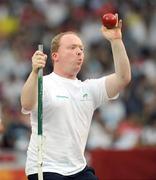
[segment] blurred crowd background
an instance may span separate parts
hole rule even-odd
[[[71,30],[78,32],[85,45],[85,53],[86,57],[82,70],[79,74],[79,79],[84,80],[87,78],[98,78],[114,71],[114,66],[110,44],[104,39],[101,33],[101,16],[106,12],[118,13],[123,22],[123,40],[125,44],[130,61],[132,70],[132,80],[128,87],[121,93],[118,100],[112,101],[96,110],[94,114],[87,145],[87,149],[103,148],[106,149],[129,149],[137,147],[151,147],[156,146],[156,34],[156,1],[150,0],[79,0],[0,0],[0,148],[5,149],[24,151],[27,149],[31,131],[29,116],[21,115],[20,95],[22,87],[31,70],[31,57],[37,48],[39,43],[44,43],[44,52],[48,54],[48,59],[44,74],[48,74],[52,72],[52,66],[50,56],[50,47],[51,39],[57,34],[64,31]]]

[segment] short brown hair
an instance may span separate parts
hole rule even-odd
[[[74,34],[78,36],[78,34],[76,32],[72,31],[66,31],[68,32],[63,32],[58,34],[52,39],[51,44],[51,53],[56,52],[57,52],[60,45],[60,41],[63,36],[67,34]]]

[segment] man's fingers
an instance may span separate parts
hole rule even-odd
[[[47,59],[47,55],[36,55],[35,59],[36,58],[37,60],[41,60],[40,59],[45,61]]]
[[[46,64],[46,61],[42,58],[36,58],[38,59],[33,59],[33,64],[37,65],[38,64]]]
[[[37,50],[38,51],[35,51],[34,55],[43,55],[45,54],[41,51]]]
[[[102,32],[107,30],[108,29],[104,26],[102,26],[101,29]]]
[[[36,58],[41,57],[43,58],[43,56],[45,61],[47,59],[47,55],[45,54],[41,51],[37,50],[34,54],[33,57],[38,57]]]
[[[37,50],[32,57],[32,66],[34,71],[37,72],[39,68],[44,68],[46,64],[47,56],[47,55],[42,52],[38,50]]]
[[[115,27],[118,27],[118,22],[119,24],[118,19],[118,14],[117,13],[115,14],[117,21]]]
[[[41,59],[42,59],[46,61],[47,57],[48,56],[40,51],[36,51],[33,56],[33,58],[38,59],[36,60]]]
[[[118,27],[121,29],[122,27],[122,20],[120,18]]]
[[[36,63],[35,61],[33,65],[37,68],[44,68],[46,64],[46,62],[42,60],[38,60]]]

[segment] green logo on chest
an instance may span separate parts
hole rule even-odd
[[[83,99],[87,99],[88,95],[86,92],[83,96]]]

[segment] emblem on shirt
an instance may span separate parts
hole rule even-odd
[[[86,100],[87,100],[88,96],[88,94],[86,93],[84,94],[83,95],[83,99]]]
[[[82,96],[81,102],[82,101],[90,101],[91,99],[89,97],[88,93],[84,93]]]

